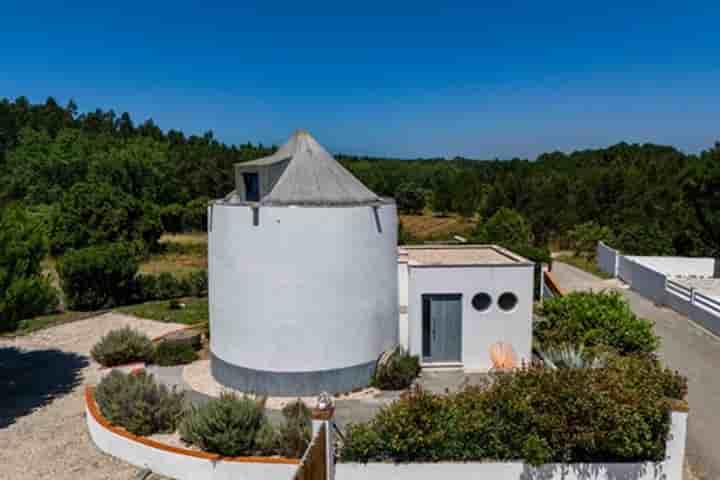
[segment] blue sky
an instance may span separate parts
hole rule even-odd
[[[476,158],[534,157],[544,151],[604,146],[621,141],[670,144],[694,153],[720,139],[720,1],[493,2],[366,1],[362,2],[171,2],[121,2],[13,2],[2,6],[0,37],[0,97],[27,96],[36,103],[51,95],[63,104],[73,97],[82,111],[101,107],[130,112],[135,120],[151,117],[162,126],[199,134],[211,128],[222,141],[280,143],[297,127],[306,128],[333,151],[402,157],[463,155]]]

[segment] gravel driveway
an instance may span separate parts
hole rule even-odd
[[[85,382],[95,382],[97,378],[97,365],[88,358],[89,351],[97,340],[112,329],[128,326],[139,329],[151,337],[184,327],[179,324],[157,322],[115,313],[107,314],[43,330],[27,336],[10,339],[0,339],[0,480],[40,479],[67,480],[133,479],[137,472],[135,468],[99,452],[90,440],[85,426],[83,393]]]

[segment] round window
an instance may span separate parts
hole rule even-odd
[[[517,296],[513,293],[509,292],[506,292],[499,296],[498,305],[501,309],[505,311],[509,311],[513,310],[516,306],[518,302]]]
[[[475,309],[482,312],[487,311],[490,307],[492,303],[492,299],[490,295],[483,292],[484,293],[479,293],[475,295],[472,299],[472,304]]]

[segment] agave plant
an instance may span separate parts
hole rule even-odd
[[[604,368],[607,363],[607,357],[601,354],[597,355],[586,352],[583,346],[565,345],[553,349],[541,350],[538,352],[544,363],[548,367],[552,369],[564,368],[573,369],[589,369]]]

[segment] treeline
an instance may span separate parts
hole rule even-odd
[[[621,143],[604,149],[546,153],[533,160],[416,159],[404,160],[337,155],[348,168],[378,194],[395,197],[402,210],[413,213],[429,209],[438,214],[451,213],[477,218],[482,225],[503,208],[520,213],[529,225],[533,246],[564,245],[568,232],[591,221],[601,228],[584,230],[601,232],[624,251],[641,254],[717,255],[720,250],[718,236],[720,146],[716,145],[699,155],[688,155],[672,147]],[[143,243],[152,248],[161,232],[203,228],[206,200],[223,196],[233,189],[232,164],[268,155],[274,148],[261,145],[225,145],[210,133],[188,136],[177,130],[164,131],[150,119],[137,124],[129,114],[103,110],[80,114],[73,101],[63,108],[50,97],[45,103],[33,105],[24,98],[0,101],[0,205],[20,204],[45,223],[53,253],[118,239]]]
[[[688,155],[672,147],[647,144],[642,145],[621,143],[607,148],[577,151],[570,154],[556,152],[540,155],[537,160],[481,161],[458,158],[451,160],[400,160],[342,157],[351,170],[372,189],[382,194],[395,196],[404,211],[417,212],[429,208],[436,212],[454,212],[467,216],[477,216],[481,225],[503,208],[519,212],[531,226],[533,244],[540,246],[550,243],[566,248],[573,238],[568,233],[580,227],[585,231],[601,232],[605,239],[628,253],[663,255],[720,255],[720,143],[698,155]]]

